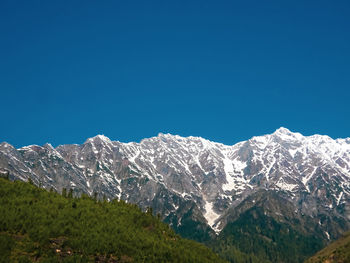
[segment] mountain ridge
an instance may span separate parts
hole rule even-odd
[[[200,138],[209,141],[228,146],[232,146],[238,144],[238,143],[247,141],[256,137],[262,137],[262,136],[274,134],[281,131],[286,131],[290,133],[297,134],[298,134],[304,137],[312,137],[314,136],[327,137],[333,140],[350,140],[350,137],[339,137],[335,138],[328,136],[330,135],[322,134],[318,134],[318,133],[310,135],[302,135],[302,134],[298,132],[294,132],[289,129],[282,126],[275,130],[271,133],[264,133],[266,134],[252,136],[250,139],[239,141],[235,143],[231,144],[224,143],[219,141],[217,142],[201,136],[193,136],[191,135],[187,136],[183,136],[178,134],[174,134],[169,132],[158,132],[156,136],[146,137],[141,139],[137,141],[121,141],[112,139],[104,134],[97,134],[94,136],[88,138],[82,143],[81,144],[77,143],[72,143],[69,145],[79,145],[83,144],[87,142],[87,140],[97,137],[102,137],[109,140],[109,141],[123,143],[123,144],[136,143],[141,143],[142,140],[160,137],[165,135],[166,136],[184,138]],[[25,145],[20,147],[14,148],[19,149],[24,147],[33,146],[40,146],[40,144],[28,144],[30,145]],[[51,147],[56,148],[66,144],[58,144],[58,145],[54,147],[48,140],[47,142],[43,144],[43,145],[47,144],[53,146]],[[13,145],[7,141],[3,141],[2,143],[6,143],[10,145]]]
[[[118,198],[138,205],[145,210],[149,206],[178,232],[185,237],[204,242],[220,237],[223,230],[241,216],[254,211],[260,191],[264,190],[273,193],[289,203],[288,219],[306,227],[298,230],[297,224],[286,224],[277,201],[258,208],[259,214],[269,217],[271,222],[282,223],[281,228],[291,227],[299,234],[313,233],[320,241],[326,243],[338,237],[350,228],[350,138],[340,139],[333,139],[325,135],[304,136],[282,127],[271,134],[256,136],[231,146],[192,136],[186,137],[160,133],[157,137],[146,138],[138,142],[122,143],[118,141],[112,141],[104,135],[98,135],[88,139],[82,144],[71,144],[54,147],[47,143],[42,146],[32,145],[17,149],[6,143],[0,143],[0,170],[8,171],[11,179],[26,180],[30,178],[37,184],[60,191],[64,188],[74,190],[75,194],[87,193],[91,195],[95,193],[110,199]]]
[[[162,168],[164,169],[173,168],[177,174],[186,174],[193,178],[184,178],[187,185],[172,184],[171,190],[184,198],[187,194],[196,193],[198,196],[202,195],[204,211],[203,215],[214,230],[220,230],[214,223],[220,216],[219,211],[213,209],[214,201],[215,186],[220,185],[223,199],[228,192],[236,195],[249,190],[255,182],[264,182],[267,188],[272,189],[286,190],[292,193],[295,187],[305,187],[306,191],[310,192],[309,182],[314,174],[318,172],[317,167],[310,171],[296,182],[295,178],[285,177],[271,183],[269,178],[275,169],[276,155],[267,154],[273,151],[281,151],[281,149],[288,148],[288,150],[282,153],[282,157],[295,159],[299,153],[306,155],[311,152],[316,153],[316,158],[321,158],[327,164],[331,163],[340,174],[350,177],[350,138],[340,139],[335,140],[325,135],[304,136],[299,133],[294,133],[285,128],[281,127],[271,134],[253,137],[249,140],[237,143],[231,146],[220,143],[210,141],[201,137],[183,137],[176,135],[160,133],[155,137],[143,139],[138,143],[134,142],[124,143],[117,141],[112,141],[104,135],[97,135],[86,140],[83,144],[61,145],[54,148],[51,144],[47,143],[42,146],[32,145],[19,148],[19,152],[30,155],[30,153],[46,149],[49,155],[66,161],[73,164],[74,168],[87,168],[77,159],[73,161],[66,154],[65,148],[76,148],[82,146],[82,152],[89,151],[101,158],[105,151],[118,147],[119,153],[124,157],[122,162],[130,164],[130,169],[135,172],[146,176],[146,177],[162,184],[170,184],[164,181],[164,172],[160,172],[162,164],[173,164]],[[198,172],[207,175],[214,172],[215,178],[207,183],[202,175],[193,187],[189,186]],[[338,152],[349,154],[345,159],[331,160]],[[258,171],[245,172],[249,167],[248,162],[257,162],[254,168]],[[336,197],[338,206],[344,196],[344,190]],[[108,162],[113,162],[112,158],[101,161],[108,166]],[[8,147],[8,143],[1,143],[1,149]],[[103,174],[107,177],[113,176],[113,172]],[[349,186],[346,184],[345,192],[349,195]],[[250,175],[255,173],[255,177],[247,178],[246,174]],[[90,183],[88,179],[86,185],[89,190]],[[117,187],[120,192],[117,197],[121,198],[121,189]],[[286,175],[291,171],[284,171]],[[202,190],[202,183],[206,184]],[[12,151],[16,149],[10,147]],[[300,170],[295,172],[300,174]],[[92,193],[91,188],[88,193]],[[169,180],[169,176],[165,180]]]

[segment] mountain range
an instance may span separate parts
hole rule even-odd
[[[285,128],[280,128],[271,134],[254,137],[231,146],[207,140],[200,137],[185,137],[161,133],[155,137],[144,139],[140,142],[121,143],[100,135],[88,139],[82,144],[61,145],[55,148],[48,144],[42,146],[32,145],[17,149],[6,142],[0,143],[0,173],[9,175],[10,179],[26,181],[30,178],[35,184],[61,192],[64,188],[73,190],[76,195],[86,193],[111,200],[117,198],[139,205],[143,209],[149,207],[182,236],[210,244],[215,240],[213,247],[222,250],[229,237],[245,231],[242,224],[253,224],[257,232],[249,234],[258,235],[261,240],[266,243],[266,250],[275,242],[272,233],[276,231],[293,239],[303,236],[303,242],[309,242],[306,249],[305,256],[310,255],[328,242],[341,236],[345,231],[350,229],[350,138],[336,140],[324,135],[304,136],[300,133],[292,132]],[[275,222],[279,226],[268,233],[264,232],[263,227],[271,228],[271,224],[260,226],[261,221],[266,222]],[[244,251],[245,247],[233,242],[239,248]]]

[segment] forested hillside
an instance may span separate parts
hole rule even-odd
[[[325,244],[320,236],[314,233],[320,232],[317,228],[313,229],[314,224],[310,223],[311,218],[305,216],[297,217],[294,214],[293,205],[283,199],[276,193],[266,191],[262,191],[249,198],[234,210],[238,215],[235,219],[228,223],[213,242],[208,245],[224,258],[233,262],[269,262],[300,263],[320,250]],[[248,205],[252,199],[255,201],[253,206]],[[239,256],[238,251],[245,254],[245,256]],[[245,209],[244,213],[239,211]],[[242,258],[241,261],[236,260]]]
[[[350,232],[347,232],[343,237],[332,243],[328,246],[320,251],[315,255],[307,260],[306,263],[346,263],[350,262]]]
[[[110,202],[97,200],[86,195],[76,199],[69,192],[62,195],[39,188],[31,184],[18,181],[12,182],[0,177],[0,262],[218,262],[225,262],[203,245],[189,240],[183,239],[172,231],[167,224],[163,223],[149,211],[144,213],[135,205],[125,203],[124,201],[114,200]]]

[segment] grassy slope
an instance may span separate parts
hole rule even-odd
[[[350,232],[349,232],[341,238],[327,246],[327,247],[323,249],[313,256],[306,261],[308,263],[336,263],[346,263],[350,262]]]
[[[66,198],[56,193],[51,193],[27,183],[17,181],[13,182],[0,178],[0,262],[151,262],[225,262],[204,246],[196,242],[180,238],[166,225],[149,213],[143,213],[137,206],[114,200],[110,202],[103,201],[99,202],[85,196],[81,198]]]

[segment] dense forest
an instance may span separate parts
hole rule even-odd
[[[152,208],[143,213],[136,205],[128,204],[121,200],[115,200],[111,201],[101,200],[84,195],[78,198],[73,196],[72,191],[64,191],[62,195],[57,193],[39,188],[30,183],[17,181],[13,182],[0,177],[0,262],[214,262],[218,263],[225,262],[205,246],[196,242],[184,239],[179,236],[156,216],[152,215]]]
[[[242,263],[247,262],[259,263],[272,262],[299,263],[303,262],[309,257],[313,255],[324,246],[321,240],[314,236],[303,233],[294,229],[287,224],[276,221],[273,217],[266,216],[262,207],[253,207],[244,213],[236,220],[228,224],[216,239],[209,246],[220,255],[224,258],[232,262]]]
[[[347,232],[343,237],[337,240],[329,245],[325,248],[320,251],[315,255],[307,260],[306,263],[346,263],[350,262],[350,232]]]
[[[322,245],[315,239],[301,235],[288,229],[269,218],[255,221],[249,213],[245,214],[235,222],[228,225],[218,237],[206,244],[214,249],[222,258],[203,245],[180,237],[166,224],[161,221],[159,216],[154,216],[150,207],[145,213],[137,206],[117,199],[110,201],[97,199],[84,194],[79,197],[73,196],[72,190],[63,190],[62,194],[36,187],[31,182],[11,181],[5,178],[0,178],[0,262],[218,262],[225,262],[222,257],[234,263],[301,262],[306,259],[305,252],[319,249]],[[350,233],[310,258],[307,262],[350,262]],[[290,242],[299,241],[293,243],[292,250]]]

